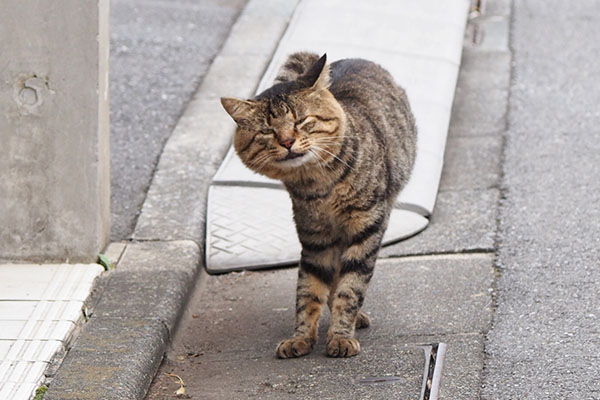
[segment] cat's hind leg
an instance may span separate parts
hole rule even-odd
[[[290,358],[303,356],[311,352],[317,339],[318,322],[324,305],[328,298],[334,274],[330,262],[323,262],[336,256],[334,254],[327,257],[307,257],[303,255],[299,268],[296,299],[296,314],[295,331],[292,338],[280,342],[275,352],[279,358]],[[320,261],[319,265],[315,261]]]
[[[362,329],[367,328],[369,327],[371,323],[370,318],[363,310],[360,310],[357,315],[355,324],[355,328],[358,329]]]

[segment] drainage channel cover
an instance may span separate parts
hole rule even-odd
[[[301,0],[264,76],[258,88],[258,93],[271,86],[279,68],[288,55],[296,51],[312,51],[320,54],[327,53],[330,62],[340,59],[360,57],[374,61],[385,67],[406,90],[416,119],[419,131],[417,157],[410,181],[398,198],[383,244],[396,242],[416,234],[427,227],[429,214],[433,211],[441,174],[447,133],[460,61],[469,0],[457,0],[441,2],[436,0],[383,2],[366,2],[358,0],[323,2],[316,0]],[[207,212],[206,265],[209,272],[222,272],[250,268],[264,268],[296,263],[299,259],[300,249],[292,219],[291,203],[280,183],[258,175],[246,169],[231,148],[213,180],[209,193]],[[315,21],[315,15],[323,21]]]

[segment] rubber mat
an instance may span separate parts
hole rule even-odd
[[[313,51],[320,54],[327,53],[329,62],[346,58],[364,58],[378,63],[388,70],[407,92],[418,126],[418,146],[416,162],[410,181],[397,199],[384,240],[384,245],[410,237],[425,229],[434,207],[440,180],[449,121],[461,56],[463,39],[469,5],[469,0],[376,1],[344,0],[327,1],[303,0],[299,4],[258,88],[257,94],[271,86],[279,68],[288,55],[296,51]],[[291,202],[281,183],[254,173],[245,167],[231,148],[215,176],[209,191],[207,212],[206,265],[209,272],[224,272],[249,268],[265,268],[297,263],[300,255],[300,247],[293,223]],[[223,96],[236,95],[225,92]]]

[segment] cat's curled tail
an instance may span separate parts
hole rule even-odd
[[[316,53],[304,52],[297,52],[290,55],[280,69],[274,83],[293,81],[298,77],[303,74],[314,64],[319,60],[320,56]]]

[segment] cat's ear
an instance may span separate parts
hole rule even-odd
[[[248,100],[243,100],[234,98],[222,97],[221,102],[224,108],[238,125],[242,122],[248,120],[255,113],[256,107],[256,103]]]
[[[325,53],[319,60],[315,62],[301,78],[301,79],[305,85],[315,91],[326,89],[330,86],[330,75],[331,73],[329,65],[327,63],[327,57]]]

